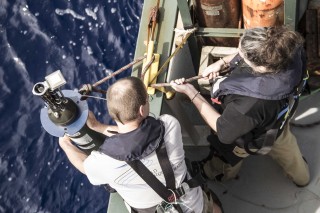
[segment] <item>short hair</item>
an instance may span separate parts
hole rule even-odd
[[[262,27],[249,29],[245,30],[244,34],[240,39],[240,49],[246,59],[253,63],[256,66],[263,66],[267,68],[269,72],[277,72],[285,69],[293,60],[296,53],[299,48],[303,47],[304,40],[302,36],[297,32],[290,30],[284,26],[278,26],[274,27]]]
[[[139,78],[135,77],[125,77],[115,82],[107,91],[107,105],[109,113],[112,119],[116,120],[120,122],[127,122],[132,121],[138,118],[139,114],[139,109],[141,105],[146,105],[148,96],[144,83]]]

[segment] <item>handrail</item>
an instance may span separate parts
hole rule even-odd
[[[244,33],[245,29],[231,28],[198,28],[197,32],[195,34],[196,36],[211,37],[239,37]]]

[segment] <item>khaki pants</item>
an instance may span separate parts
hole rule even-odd
[[[298,185],[303,186],[308,184],[310,179],[310,175],[308,166],[302,157],[302,155],[298,146],[295,136],[291,133],[289,123],[284,128],[283,132],[277,139],[272,147],[271,151],[267,154],[270,156],[280,165],[288,176],[294,183]],[[232,179],[236,177],[242,165],[242,161],[232,167],[231,165],[225,163],[217,157],[214,157],[204,165],[204,169],[207,176],[211,179],[215,179],[215,176],[219,174],[224,174],[222,181]]]
[[[231,165],[224,162],[219,158],[215,156],[213,156],[213,158],[205,163],[203,168],[205,172],[209,179],[214,180],[215,180],[216,176],[220,174],[223,174],[221,181],[225,181],[230,179],[234,179],[237,175],[238,174],[242,164],[242,161],[239,162],[239,163],[232,167]]]
[[[290,130],[290,126],[288,124],[283,128],[285,128],[282,134],[278,138],[272,147],[272,150],[267,154],[270,156],[280,165],[288,176],[294,183],[298,185],[303,186],[308,184],[310,180],[310,176],[309,169],[307,164],[302,157],[299,147],[298,148],[296,137],[292,134]]]
[[[204,191],[202,192],[203,196],[203,209],[202,213],[212,213],[213,206],[213,202],[212,197],[209,201],[209,199],[205,192]]]

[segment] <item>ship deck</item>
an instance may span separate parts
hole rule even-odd
[[[246,213],[250,212],[261,213],[272,213],[276,212],[287,213],[320,213],[320,145],[319,141],[320,135],[319,126],[316,125],[304,128],[291,126],[292,133],[297,137],[299,147],[303,155],[306,159],[308,163],[311,175],[311,181],[309,185],[303,188],[298,187],[286,177],[279,165],[268,156],[251,156],[245,159],[239,174],[239,178],[235,180],[231,180],[224,183],[209,181],[208,183],[211,189],[217,194],[223,205],[225,213]],[[315,100],[320,100],[320,92],[317,91],[310,95],[303,97],[292,122],[300,124],[308,124],[320,121],[320,102]],[[206,156],[208,152],[207,147],[198,148],[190,147],[186,147],[186,155],[193,160],[199,160]]]

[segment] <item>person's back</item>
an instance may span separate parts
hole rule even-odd
[[[179,122],[173,117],[169,115],[162,115],[159,120],[149,117],[144,120],[139,128],[130,132],[117,135],[109,138],[98,151],[93,151],[84,163],[86,173],[91,183],[95,185],[103,184],[107,183],[118,192],[125,201],[132,207],[139,209],[143,209],[153,207],[161,203],[162,199],[137,173],[124,161],[139,159],[165,186],[165,179],[157,156],[155,150],[159,145],[165,146],[167,151],[170,162],[173,169],[176,183],[176,187],[180,186],[185,178],[187,170],[184,160],[184,156],[183,145],[181,139],[181,132]],[[191,190],[181,201],[187,206],[195,210],[195,212],[201,212],[202,204],[201,188],[190,189]],[[161,132],[160,125],[162,125],[165,132]]]

